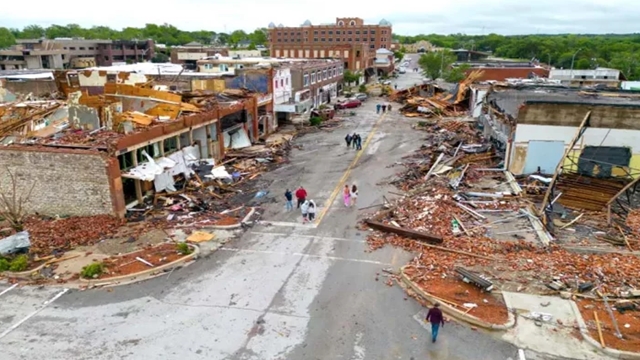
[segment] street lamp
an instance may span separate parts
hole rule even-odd
[[[580,48],[573,54],[571,63],[570,72],[569,86],[571,86],[572,78],[573,80],[573,75],[574,61],[576,56],[582,49]]]

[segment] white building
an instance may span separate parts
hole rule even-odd
[[[611,87],[618,87],[621,80],[626,80],[620,70],[608,68],[598,68],[594,69],[583,70],[575,69],[552,69],[549,75],[549,79],[554,80],[558,80],[563,84],[577,86],[585,86],[601,84]]]
[[[292,97],[292,86],[291,71],[289,67],[283,67],[274,69],[273,82],[273,99],[274,105],[278,105],[286,103],[290,101]]]

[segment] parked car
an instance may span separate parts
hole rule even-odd
[[[383,85],[391,85],[392,82],[389,80],[380,80],[379,83]]]
[[[398,74],[406,74],[406,68],[404,67],[400,67],[398,72],[400,73]]]
[[[362,102],[366,101],[368,98],[367,94],[363,93],[357,93],[359,94],[354,94],[356,95],[352,98],[355,99],[356,99]]]
[[[345,101],[337,104],[336,103],[336,108],[339,109],[347,109],[356,108],[360,106],[361,106],[362,102],[360,100],[356,99],[349,99]]]

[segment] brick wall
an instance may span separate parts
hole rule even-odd
[[[36,212],[47,215],[82,215],[115,214],[110,188],[110,180],[107,173],[108,160],[102,155],[97,153],[67,150],[27,148],[0,148],[0,192],[10,196],[12,187],[7,168],[14,174],[18,185],[18,194],[26,194],[35,182],[30,201],[26,206],[29,212]]]

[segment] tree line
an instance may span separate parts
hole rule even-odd
[[[183,45],[195,41],[207,45],[217,44],[228,45],[234,47],[243,42],[249,42],[251,47],[267,44],[267,33],[265,28],[259,28],[250,33],[240,30],[236,30],[230,33],[218,33],[206,30],[194,31],[183,31],[167,23],[159,25],[155,24],[146,24],[143,28],[127,27],[119,30],[104,26],[95,26],[87,29],[76,24],[43,26],[35,25],[30,25],[20,29],[11,29],[0,27],[0,48],[5,48],[15,44],[16,39],[35,39],[44,38],[48,39],[61,38],[75,38],[115,40],[152,39],[158,44],[163,44],[169,46]]]
[[[449,35],[429,34],[429,35],[406,36],[394,35],[394,39],[403,44],[409,44],[424,40],[428,41],[435,46],[452,49],[461,48],[491,53],[492,56],[514,59],[536,59],[543,63],[547,63],[558,68],[570,68],[572,60],[575,54],[574,69],[589,69],[597,67],[609,67],[621,70],[627,78],[636,80],[640,79],[640,34],[605,34],[599,35],[577,34],[542,35],[527,35],[505,36],[496,34],[478,35],[455,34]]]

